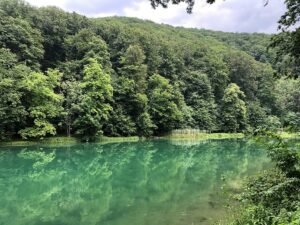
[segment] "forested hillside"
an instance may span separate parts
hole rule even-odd
[[[127,136],[136,135],[143,136],[162,135],[173,129],[180,128],[195,128],[212,132],[229,132],[252,131],[258,128],[276,129],[281,128],[300,130],[300,79],[291,78],[292,67],[288,56],[282,56],[278,61],[273,50],[267,51],[271,36],[262,34],[235,34],[193,29],[177,28],[132,18],[119,17],[90,19],[75,13],[68,13],[54,7],[35,8],[20,0],[0,0],[0,139],[15,138],[39,138],[52,135],[76,135],[87,138],[92,138],[98,135],[117,136]]]

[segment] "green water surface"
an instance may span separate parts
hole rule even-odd
[[[252,141],[243,140],[201,141],[146,141],[125,143],[95,144],[82,144],[67,146],[0,147],[0,225],[170,225],[186,225],[211,224],[225,215],[225,209],[224,190],[233,192],[237,190],[246,176],[257,173],[269,165],[269,161],[264,150]]]

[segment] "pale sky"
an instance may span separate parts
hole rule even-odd
[[[182,3],[179,5],[171,6],[167,9],[159,8],[155,10],[151,7],[149,0],[49,0],[26,0],[33,5],[40,6],[55,5],[67,11],[73,11],[91,17],[118,16],[125,16],[151,20],[158,23],[171,24],[169,25],[197,28],[201,28],[231,32],[254,32],[273,33],[277,31],[277,22],[285,10],[284,0],[270,0],[268,5],[264,7],[264,0],[216,0],[216,4],[210,5],[206,4],[204,0],[196,0],[195,6],[192,14],[187,14],[185,9],[186,5]]]

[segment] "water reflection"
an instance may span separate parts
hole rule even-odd
[[[23,224],[40,225],[129,225],[160,225],[211,224],[213,219],[221,218],[224,211],[221,187],[225,186],[229,189],[234,191],[238,187],[245,176],[255,173],[267,166],[269,161],[266,157],[265,152],[252,142],[243,140],[192,142],[155,141],[131,143],[101,144],[87,144],[62,147],[42,147],[8,148],[0,150],[0,225],[19,225]]]

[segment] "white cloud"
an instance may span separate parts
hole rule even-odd
[[[160,23],[172,24],[178,26],[202,28],[234,32],[264,32],[268,33],[272,32],[276,32],[278,20],[284,11],[284,7],[283,0],[277,1],[270,1],[269,5],[265,7],[263,0],[234,0],[218,1],[212,5],[207,4],[203,1],[196,2],[192,15],[186,13],[184,4],[177,6],[171,6],[170,8],[166,9],[159,8],[155,10],[149,10],[149,5],[147,0],[141,2],[135,3],[133,7],[123,9],[125,16],[132,16],[144,19],[148,19]]]
[[[123,13],[124,11],[124,16],[133,17],[137,17],[143,19],[148,19],[158,23],[167,23],[171,21],[173,21],[172,25],[180,25],[180,23],[176,24],[176,18],[177,20],[179,15],[186,14],[185,8],[186,6],[182,4],[180,5],[175,5],[167,9],[164,9],[160,7],[156,9],[152,9],[149,3],[150,2],[146,0],[134,3],[132,7],[128,7],[124,8]]]
[[[92,17],[115,16],[113,15],[134,17],[151,20],[158,23],[163,23],[178,26],[204,28],[208,29],[235,32],[266,32],[264,33],[276,32],[277,22],[284,11],[284,0],[274,0],[270,1],[268,6],[264,7],[264,0],[217,0],[215,4],[211,5],[205,3],[205,0],[197,0],[192,15],[186,13],[186,5],[184,4],[170,6],[167,10],[160,7],[155,10],[150,6],[149,0],[130,0],[126,1],[122,0],[51,0],[28,0],[31,4],[39,6],[51,5],[55,5],[67,11],[75,11]]]
[[[65,7],[67,0],[50,0],[52,1],[46,0],[25,0],[28,2],[33,5],[40,7],[45,6],[57,6],[63,9],[68,10]]]

